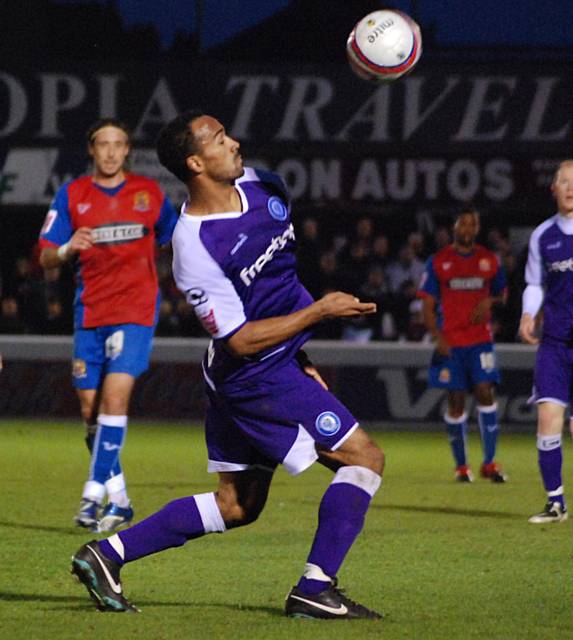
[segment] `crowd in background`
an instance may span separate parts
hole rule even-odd
[[[386,235],[377,219],[368,216],[358,217],[349,230],[331,229],[322,225],[319,217],[307,216],[300,221],[297,228],[299,276],[315,299],[331,291],[340,290],[352,293],[363,300],[376,302],[379,310],[375,315],[349,320],[325,323],[316,328],[315,337],[322,339],[340,339],[357,341],[388,340],[427,341],[428,336],[423,323],[421,300],[416,298],[416,291],[428,257],[451,242],[450,228],[438,225],[430,233],[417,230]],[[3,283],[0,314],[0,334],[67,335],[73,331],[73,275],[69,266],[44,271],[39,265],[36,250],[15,260],[12,277]],[[507,274],[508,296],[506,305],[494,309],[492,327],[496,341],[503,342],[515,341],[519,320],[523,282],[524,253],[515,253],[506,235],[498,227],[482,224],[483,230],[478,241],[496,253]],[[170,250],[158,252],[157,264],[161,296],[156,336],[198,337],[206,335],[183,296],[176,288],[172,278]]]

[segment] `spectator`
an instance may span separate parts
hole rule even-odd
[[[393,261],[388,267],[386,274],[390,290],[393,294],[400,292],[404,284],[409,281],[417,286],[424,271],[424,263],[416,257],[411,246],[407,244],[403,244],[400,248],[397,260]]]
[[[155,332],[157,336],[168,337],[172,337],[180,335],[180,320],[174,311],[174,306],[171,300],[164,298],[160,304],[158,315],[158,320]]]
[[[70,314],[65,314],[62,304],[58,298],[52,297],[47,299],[45,317],[42,324],[41,333],[47,335],[67,335],[71,334],[73,329]]]
[[[24,334],[29,333],[28,328],[24,320],[21,316],[18,302],[16,298],[11,296],[9,296],[2,299],[1,305],[0,326],[0,334]]]
[[[378,233],[373,240],[370,261],[373,266],[377,266],[385,269],[389,263],[389,242],[387,236]]]
[[[450,238],[450,234],[447,227],[442,227],[437,228],[434,233],[433,240],[434,252],[438,252],[445,247],[450,244],[451,240]]]
[[[297,254],[298,274],[301,281],[314,298],[320,297],[321,288],[321,281],[319,271],[319,262],[321,250],[321,245],[318,221],[314,218],[310,217],[303,220],[301,232],[298,237],[298,247]]]

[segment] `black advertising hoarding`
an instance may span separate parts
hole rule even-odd
[[[184,189],[157,166],[152,144],[161,125],[182,110],[197,105],[221,119],[231,135],[239,139],[247,162],[279,171],[300,202],[368,202],[387,205],[442,204],[470,200],[531,211],[541,207],[544,215],[549,213],[547,188],[558,159],[571,155],[573,78],[564,68],[528,62],[520,64],[444,64],[422,67],[409,77],[389,85],[372,85],[355,78],[345,65],[298,66],[196,65],[131,65],[97,68],[87,65],[34,71],[14,68],[0,69],[0,204],[47,204],[59,184],[87,170],[84,131],[97,117],[114,116],[123,119],[134,131],[133,171],[158,177],[175,202],[183,197]]]

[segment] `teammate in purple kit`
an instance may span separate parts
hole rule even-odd
[[[523,295],[523,302],[519,333],[523,340],[530,344],[539,344],[534,375],[534,398],[538,408],[537,443],[539,468],[547,496],[547,501],[543,511],[530,517],[529,522],[534,524],[557,523],[565,521],[568,516],[562,481],[562,434],[566,408],[571,405],[573,385],[573,158],[560,163],[551,186],[557,205],[557,213],[536,228],[530,237],[528,258],[525,275],[526,285]],[[536,334],[536,317],[540,310],[544,313],[541,340]]]
[[[122,594],[119,575],[123,564],[168,548],[184,545],[187,540],[249,524],[256,520],[265,505],[274,470],[281,463],[292,475],[303,472],[317,460],[335,473],[320,505],[317,530],[301,579],[287,596],[285,611],[287,616],[315,618],[380,618],[379,614],[349,599],[337,587],[336,573],[361,529],[372,497],[380,486],[384,460],[383,453],[340,402],[328,390],[301,348],[311,334],[310,327],[328,318],[351,317],[375,312],[375,305],[341,292],[331,293],[315,302],[297,278],[294,234],[287,193],[279,176],[243,167],[239,146],[214,117],[190,110],[164,127],[157,144],[160,162],[187,185],[189,194],[173,236],[175,280],[212,338],[202,365],[210,404],[205,421],[209,471],[220,474],[217,491],[174,500],[158,512],[129,529],[100,542],[93,541],[81,547],[72,559],[72,571],[80,578],[101,611],[135,611]]]

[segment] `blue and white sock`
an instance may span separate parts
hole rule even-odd
[[[105,483],[112,477],[122,474],[119,458],[125,438],[128,419],[126,415],[120,416],[101,414],[98,417],[98,426],[93,448],[89,479],[84,489],[84,497],[92,499],[98,498],[99,503],[105,494]]]
[[[478,420],[481,436],[483,455],[483,464],[490,464],[494,460],[496,451],[497,441],[499,430],[497,411],[497,402],[489,406],[477,406],[478,416]]]
[[[467,423],[468,414],[465,411],[459,418],[453,418],[446,412],[444,419],[446,423],[448,438],[452,452],[455,461],[456,467],[467,465],[466,445]]]

